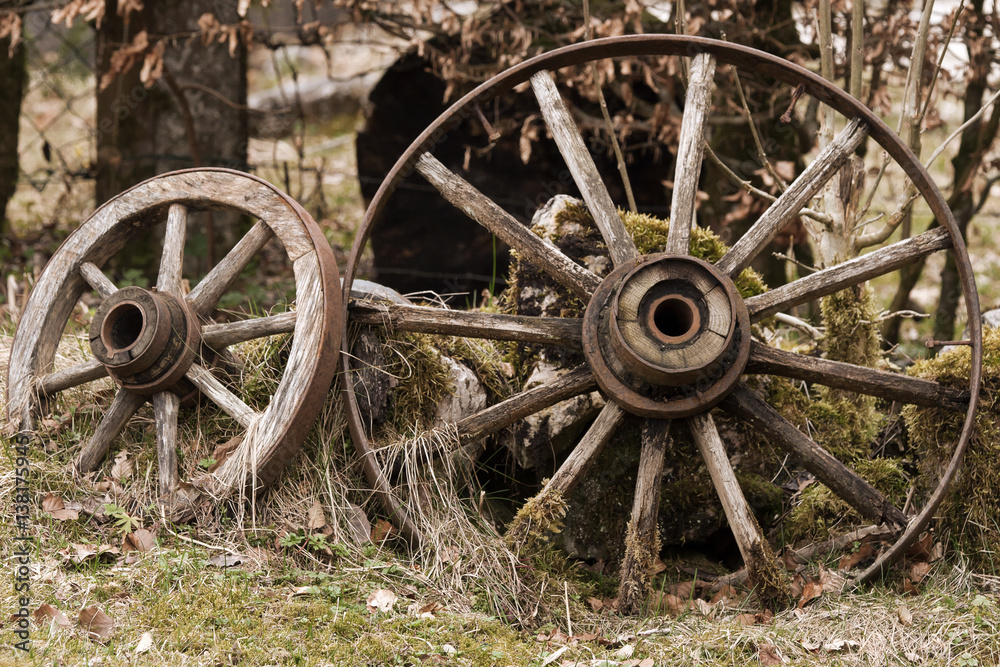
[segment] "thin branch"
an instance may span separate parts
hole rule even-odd
[[[778,184],[782,192],[787,188],[787,183],[776,171],[767,156],[763,148],[756,125],[752,118],[752,114],[747,102],[738,72],[734,67],[733,75],[742,106],[745,115],[755,144],[759,159],[770,175]]]
[[[1000,96],[1000,89],[989,98],[989,99],[975,114],[960,126],[938,147],[925,164],[927,169],[940,155],[948,144],[963,132],[968,127],[979,119],[986,111],[990,109]]]

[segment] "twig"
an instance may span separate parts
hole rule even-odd
[[[777,173],[764,151],[758,132],[756,125],[753,121],[751,112],[748,105],[741,83],[737,69],[733,68],[733,75],[747,122],[750,128],[752,137],[756,147],[759,159],[767,171],[778,184],[782,191],[787,190],[787,184],[783,178]]]
[[[863,80],[863,69],[864,59],[863,46],[864,0],[852,0],[851,47],[851,64],[850,81],[848,91],[850,95],[856,99],[861,99]]]
[[[955,14],[955,19],[941,48],[941,53],[938,61],[928,89],[928,94],[925,100],[924,105],[920,113],[921,119],[925,118],[927,113],[940,72],[943,66],[943,62],[947,54],[949,46],[959,22],[959,18],[964,8],[965,0],[960,0],[958,7]]]
[[[979,119],[1000,97],[1000,89],[989,98],[989,99],[975,114],[955,130],[934,152],[925,164],[927,169],[940,155],[948,144],[963,132],[968,127]]]
[[[596,61],[591,61],[590,66],[602,113],[611,141],[631,212],[636,214],[637,208],[626,167],[624,158],[610,114],[600,81]],[[585,40],[590,41],[591,35],[589,0],[583,0],[583,6],[585,26]]]
[[[568,636],[573,637],[572,627],[572,623],[570,613],[569,601],[568,588],[568,582],[564,581],[564,596],[566,612],[567,626],[567,632]]]
[[[754,186],[748,181],[742,179],[725,164],[712,149],[706,140],[705,145],[705,153],[712,163],[719,168],[728,179],[740,189],[748,193],[766,201],[772,203],[778,198]],[[808,217],[824,224],[828,224],[830,219],[827,215],[813,209],[804,208],[799,211],[800,216]]]
[[[818,271],[817,267],[810,266],[791,256],[777,252],[772,252],[772,256],[776,259],[786,261],[794,265],[811,273]]]
[[[823,334],[820,330],[801,319],[785,313],[776,313],[775,319],[796,329],[805,333],[814,339],[819,339],[823,337]]]

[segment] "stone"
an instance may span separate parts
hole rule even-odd
[[[433,420],[433,427],[440,427],[449,423],[455,423],[485,408],[487,404],[487,397],[485,389],[472,370],[445,355],[440,355],[440,361],[448,367],[449,381],[452,391],[444,396],[438,405]]]

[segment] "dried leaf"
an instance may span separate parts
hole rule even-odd
[[[905,553],[905,557],[910,560],[921,560],[926,561],[930,560],[933,554],[933,546],[934,538],[932,533],[926,531],[919,540],[909,547]]]
[[[640,662],[636,667],[655,667],[655,662],[653,658],[649,657]]]
[[[604,604],[602,600],[590,596],[587,600],[588,606],[595,612],[599,611],[603,608]]]
[[[630,658],[634,652],[636,646],[632,644],[626,644],[619,649],[614,653],[614,657],[619,660],[626,660]]]
[[[123,550],[126,552],[133,551],[146,552],[152,550],[156,545],[155,534],[147,529],[141,528],[133,532],[126,535],[123,540]]]
[[[778,665],[782,663],[782,658],[780,652],[776,646],[772,644],[760,644],[758,651],[758,659],[761,665]]]
[[[379,612],[386,613],[392,610],[398,598],[393,592],[386,589],[378,589],[371,594],[366,602],[367,607],[369,612],[374,613]]]
[[[320,502],[317,499],[309,508],[307,512],[307,528],[310,530],[317,530],[321,529],[327,525],[327,523],[324,510]]]
[[[693,581],[684,581],[669,585],[669,592],[674,595],[683,599],[689,599],[692,597],[693,587]]]
[[[74,504],[78,507],[67,507],[62,498],[50,493],[43,498],[42,505],[43,511],[47,512],[55,519],[60,521],[71,520],[79,519],[79,511],[78,513],[79,504]]]
[[[131,476],[133,467],[132,461],[129,460],[127,452],[123,451],[116,456],[110,472],[110,477],[116,482],[120,483],[126,480]]]
[[[215,555],[208,560],[207,564],[210,566],[226,568],[236,566],[251,561],[250,557],[242,554],[236,553],[224,552]]]
[[[658,574],[666,570],[667,568],[666,564],[661,560],[659,556],[656,556],[650,569],[650,573],[654,575]]]
[[[89,638],[103,642],[109,641],[113,633],[114,622],[112,618],[96,606],[90,606],[80,611],[78,621],[79,627],[85,631]]]
[[[819,572],[819,582],[822,587],[822,592],[839,594],[843,589],[846,580],[843,576],[834,571],[825,568],[820,565]]]
[[[8,53],[8,58],[13,58],[17,48],[22,40],[22,21],[19,14],[12,12],[8,12],[0,17],[0,39],[10,37],[10,43]]]
[[[108,561],[114,561],[122,552],[118,549],[106,544],[102,544],[97,546],[85,544],[80,544],[74,543],[69,546],[59,551],[66,561],[74,565],[80,565],[90,560],[94,559]]]
[[[743,626],[751,626],[757,624],[757,619],[755,614],[744,613],[738,615],[734,617],[733,621],[737,624]]]
[[[801,596],[797,605],[800,610],[802,608],[812,600],[820,596],[823,592],[822,584],[817,581],[808,581],[803,587]]]
[[[396,530],[394,526],[388,521],[384,519],[379,519],[372,530],[371,535],[371,540],[374,542],[381,542],[391,536]]]
[[[897,608],[897,615],[901,624],[906,626],[911,625],[913,621],[912,612],[905,606],[901,606]]]
[[[138,643],[134,651],[135,654],[141,654],[149,651],[153,643],[153,639],[151,633],[147,631],[142,634]]]
[[[910,571],[911,578],[913,583],[916,584],[920,583],[929,572],[932,566],[927,562],[917,562],[912,565]]]
[[[859,647],[860,643],[854,640],[841,639],[839,638],[823,643],[823,649],[830,652],[836,652],[846,650],[852,650]]]
[[[861,563],[870,559],[874,556],[874,545],[870,542],[863,542],[855,552],[842,557],[838,565],[838,570],[843,571],[848,571],[855,568]]]
[[[355,544],[361,545],[371,541],[373,533],[373,528],[364,510],[359,506],[349,502],[345,512],[349,529],[349,536]]]
[[[653,613],[658,613],[662,615],[668,615],[675,618],[685,611],[688,606],[688,601],[670,593],[654,593],[652,597],[651,605]]]
[[[568,646],[563,646],[545,658],[541,664],[541,667],[545,667],[551,664],[565,653],[569,648]]]
[[[60,610],[46,603],[42,603],[33,613],[33,617],[36,623],[40,625],[51,623],[59,627],[71,627],[72,623],[66,615]]]

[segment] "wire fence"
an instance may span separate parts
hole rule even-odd
[[[257,17],[256,29],[269,32],[273,39],[257,42],[248,52],[246,112],[250,123],[246,168],[284,189],[332,232],[352,230],[363,212],[354,153],[354,134],[360,125],[363,100],[386,67],[397,57],[400,46],[387,37],[373,36],[362,27],[347,25],[335,41],[307,45],[296,39],[302,25],[292,25],[283,31],[273,25],[273,16]],[[22,16],[27,78],[20,116],[19,175],[16,191],[6,211],[10,230],[16,238],[31,240],[48,230],[58,238],[76,227],[94,210],[98,151],[96,32],[93,25],[79,20],[70,27],[53,23],[51,11],[29,11]],[[153,85],[166,86],[162,79]]]

